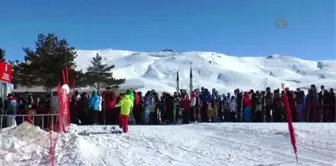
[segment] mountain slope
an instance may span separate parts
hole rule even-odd
[[[179,71],[180,77],[180,88],[189,89],[189,76],[190,66],[193,70],[193,83],[194,87],[203,86],[210,89],[215,88],[221,92],[233,92],[234,89],[239,88],[243,90],[256,89],[263,90],[267,85],[273,89],[279,88],[281,83],[285,83],[287,87],[294,88],[300,87],[304,89],[308,88],[310,84],[323,85],[327,86],[327,88],[336,87],[336,61],[332,60],[316,61],[311,61],[283,55],[274,55],[266,57],[235,57],[213,52],[184,52],[180,53],[168,52],[140,52],[106,49],[108,50],[77,50],[78,56],[76,60],[79,68],[85,70],[86,66],[90,64],[90,60],[97,53],[101,55],[106,63],[113,64],[117,67],[113,70],[115,76],[121,78],[141,80],[139,84],[144,84],[143,91],[151,89],[155,89],[161,91],[173,92],[176,88],[176,72]]]

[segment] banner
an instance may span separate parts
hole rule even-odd
[[[0,61],[0,81],[5,81],[3,82],[11,83],[12,81],[12,66],[3,61]]]

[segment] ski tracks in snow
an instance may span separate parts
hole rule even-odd
[[[244,124],[240,123],[208,124],[200,124],[157,126],[130,126],[130,132],[126,134],[114,134],[115,127],[110,126],[104,127],[100,126],[86,127],[82,133],[92,133],[87,135],[83,134],[76,135],[80,141],[75,141],[69,147],[61,146],[60,148],[67,151],[72,148],[87,152],[79,152],[60,154],[59,159],[68,159],[62,162],[70,164],[68,161],[72,160],[76,161],[76,165],[119,166],[198,166],[211,165],[240,166],[276,166],[297,165],[332,166],[336,161],[332,156],[335,152],[336,148],[335,142],[327,135],[321,135],[324,131],[336,131],[332,129],[312,129],[316,132],[313,136],[310,130],[298,125],[296,129],[298,149],[299,163],[296,163],[289,137],[286,124]],[[73,141],[73,139],[63,140],[64,141]],[[311,141],[316,143],[311,145]],[[64,157],[68,155],[73,157]]]
[[[279,132],[275,132],[271,130],[266,131],[262,130],[258,130],[258,127],[253,128],[249,127],[242,127],[238,128],[229,128],[237,131],[236,133],[230,132],[226,132],[226,134],[221,134],[224,136],[219,136],[220,134],[214,137],[218,137],[228,144],[233,144],[238,145],[241,147],[247,147],[248,151],[251,151],[251,149],[256,148],[260,150],[253,152],[261,155],[259,156],[263,156],[264,160],[258,159],[259,163],[264,163],[258,165],[270,165],[267,164],[270,160],[278,162],[276,165],[286,165],[291,163],[297,165],[309,165],[330,166],[335,163],[335,157],[327,156],[320,151],[328,151],[328,154],[332,154],[332,151],[326,147],[321,146],[317,147],[311,146],[311,144],[305,144],[300,137],[297,137],[297,144],[299,147],[298,157],[299,159],[299,163],[296,163],[292,147],[290,141],[288,132],[284,132],[283,131],[284,135],[278,135]],[[320,138],[311,136],[311,140],[319,141]],[[315,152],[311,153],[302,147],[307,147]],[[334,149],[334,155],[336,150]],[[257,158],[255,155],[253,158]]]

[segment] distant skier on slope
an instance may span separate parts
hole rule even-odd
[[[121,107],[119,123],[119,127],[122,128],[124,133],[127,133],[128,131],[128,121],[129,115],[133,106],[133,102],[129,94],[125,93],[120,101],[116,106],[117,107]]]

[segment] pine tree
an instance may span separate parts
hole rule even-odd
[[[84,74],[80,71],[76,71],[75,68],[76,66],[74,61],[77,55],[74,48],[69,46],[69,45],[65,39],[60,39],[54,34],[50,34],[46,35],[42,34],[39,34],[35,43],[36,47],[34,52],[31,48],[22,48],[26,55],[23,62],[16,62],[16,65],[14,65],[14,77],[18,77],[16,79],[17,83],[21,85],[30,87],[35,86],[42,86],[49,89],[56,87],[58,83],[62,80],[62,70],[67,66],[69,69],[69,80],[75,78],[76,80],[77,86],[81,85],[81,81]]]
[[[4,49],[0,48],[0,61],[5,61],[6,53]]]
[[[102,62],[102,58],[100,55],[96,54],[95,58],[94,56],[91,62],[92,65],[88,67],[87,66],[87,70],[85,74],[86,78],[86,82],[87,84],[92,86],[96,86],[97,90],[101,89],[100,88],[109,86],[112,87],[117,88],[126,81],[124,80],[126,79],[119,79],[113,78],[113,73],[111,70],[116,66],[112,65],[105,64]]]

